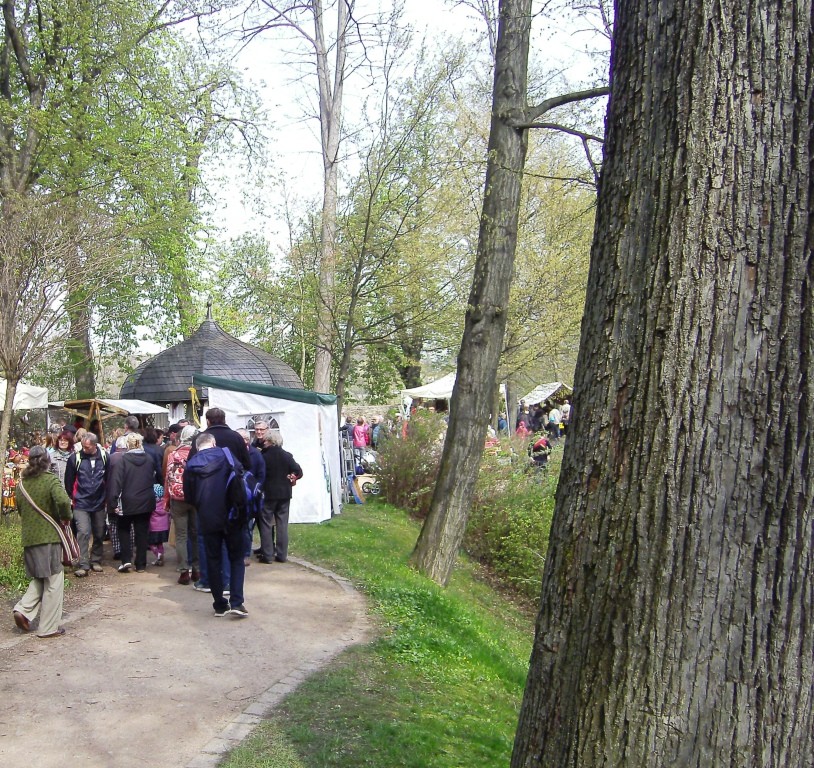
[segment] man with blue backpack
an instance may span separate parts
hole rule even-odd
[[[248,616],[243,594],[245,571],[243,552],[248,500],[245,486],[244,469],[227,448],[218,447],[212,434],[205,432],[198,435],[195,441],[196,453],[188,458],[183,477],[184,498],[197,508],[199,530],[203,537],[210,589],[213,599],[214,616],[219,617],[230,615],[240,619]],[[230,600],[225,599],[221,563],[224,543],[230,560]]]

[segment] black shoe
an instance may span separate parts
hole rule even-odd
[[[240,605],[232,608],[227,613],[237,618],[244,618],[248,617],[248,612],[244,605]]]
[[[283,563],[287,561],[287,559],[285,558],[275,557],[275,561],[278,562]]]
[[[228,612],[229,614],[229,609],[227,608],[223,608],[219,609],[215,609],[214,612],[214,616],[217,617],[224,617]]]
[[[257,561],[261,564],[271,564],[272,560],[263,556],[258,556]]]
[[[256,549],[253,549],[253,554],[257,555],[261,555],[262,553],[262,549],[260,548]]]

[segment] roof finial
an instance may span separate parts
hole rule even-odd
[[[212,300],[211,296],[209,296],[207,302],[207,314],[206,319],[208,320],[212,320]]]

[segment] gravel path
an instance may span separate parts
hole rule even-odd
[[[45,641],[14,627],[10,603],[0,631],[0,688],[3,704],[0,719],[0,765],[30,765],[46,768],[75,764],[88,768],[109,768],[119,765],[148,765],[152,768],[202,768],[216,765],[225,750],[232,748],[297,684],[348,646],[369,640],[371,632],[364,599],[342,578],[293,558],[286,564],[262,565],[255,563],[247,569],[245,595],[248,619],[214,618],[211,596],[177,584],[173,559],[164,567],[122,575],[106,564],[104,573],[73,582],[66,594],[65,636]]]

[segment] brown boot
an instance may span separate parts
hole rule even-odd
[[[183,585],[190,585],[191,581],[190,571],[186,570],[180,573],[177,583]]]

